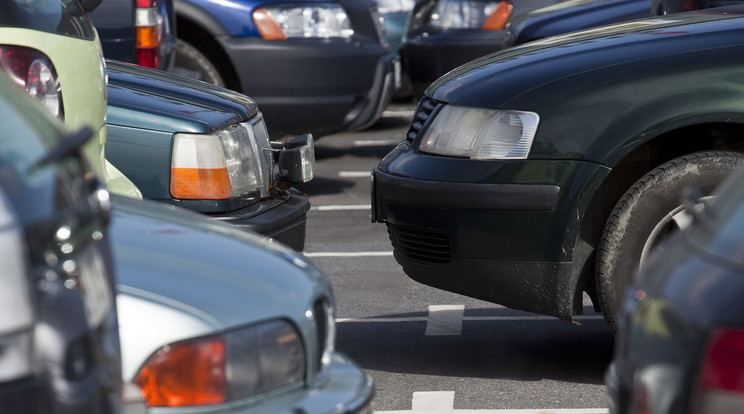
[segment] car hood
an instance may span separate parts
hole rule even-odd
[[[742,41],[734,34],[741,31],[744,7],[732,7],[721,11],[708,10],[681,14],[660,18],[639,20],[551,37],[508,49],[473,61],[450,72],[432,84],[425,94],[436,100],[448,103],[497,109],[507,107],[511,101],[528,91],[533,91],[552,82],[578,74],[594,73],[602,69],[644,59],[663,59],[669,56],[695,51],[700,52],[715,46],[737,45]],[[512,107],[510,109],[531,109]]]
[[[251,118],[258,113],[257,105],[251,98],[233,91],[206,83],[189,79],[161,71],[153,70],[130,64],[107,60],[108,82],[108,101],[107,124],[165,131],[186,131],[200,133],[208,133]]]
[[[650,0],[567,0],[530,11],[515,18],[509,29],[515,45],[529,41],[597,26],[636,19],[649,18]]]
[[[306,336],[311,330],[306,314],[320,296],[332,301],[330,285],[318,269],[296,253],[261,236],[238,230],[198,214],[175,207],[143,200],[114,197],[110,236],[114,255],[122,348],[126,378],[131,378],[138,367],[151,353],[164,345],[186,339],[224,331],[236,327],[266,320],[281,318],[292,321]]]

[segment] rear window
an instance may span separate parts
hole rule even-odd
[[[0,27],[15,27],[41,31],[90,40],[94,39],[94,29],[88,14],[77,0],[1,0],[0,5]]]

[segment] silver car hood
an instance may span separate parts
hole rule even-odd
[[[209,219],[202,215],[164,204],[116,197],[112,200],[114,206],[110,232],[114,254],[117,283],[117,299],[123,359],[124,379],[131,380],[142,363],[154,352],[168,343],[222,331],[235,327],[269,319],[284,318],[295,323],[307,341],[313,338],[311,323],[304,314],[312,308],[314,300],[322,296],[332,299],[329,283],[317,268],[291,250],[259,235],[253,235]]]

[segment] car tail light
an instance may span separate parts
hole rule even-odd
[[[45,108],[55,116],[64,118],[63,102],[59,82],[55,68],[50,59],[40,51],[25,47],[16,46],[0,45],[0,67],[18,84],[26,89],[30,95],[39,100]]]
[[[136,0],[135,20],[137,63],[142,66],[159,69],[160,65],[160,46],[162,35],[163,16],[159,12],[157,0]]]
[[[493,13],[489,16],[485,22],[482,27],[485,30],[500,30],[504,29],[513,9],[513,5],[509,2],[505,1],[501,1],[498,5]]]
[[[738,412],[744,404],[744,329],[736,328],[720,328],[713,331],[710,337],[702,359],[699,394],[694,402],[696,406],[693,412],[712,414],[718,414]]]

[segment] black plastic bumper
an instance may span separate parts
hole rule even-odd
[[[283,243],[296,250],[301,252],[304,248],[306,232],[306,215],[310,208],[310,203],[307,197],[294,191],[283,197],[254,204],[242,209],[228,213],[217,215],[210,215],[210,217],[232,224],[242,229],[257,232]]]
[[[576,313],[571,263],[547,257],[541,244],[548,242],[543,232],[547,232],[552,214],[560,195],[560,188],[556,185],[524,185],[449,183],[419,180],[387,174],[376,168],[373,173],[372,196],[372,221],[386,223],[394,249],[394,256],[407,275],[418,282],[441,289],[500,304],[512,308],[554,316],[568,320]],[[523,257],[513,257],[501,245],[520,252]]]
[[[272,139],[285,135],[311,132],[315,137],[336,132],[366,127],[377,119],[391,99],[395,86],[393,62],[396,56],[388,48],[370,39],[361,38],[343,39],[289,39],[281,41],[270,41],[254,38],[221,38],[221,42],[235,66],[242,90],[257,102],[264,116]]]

